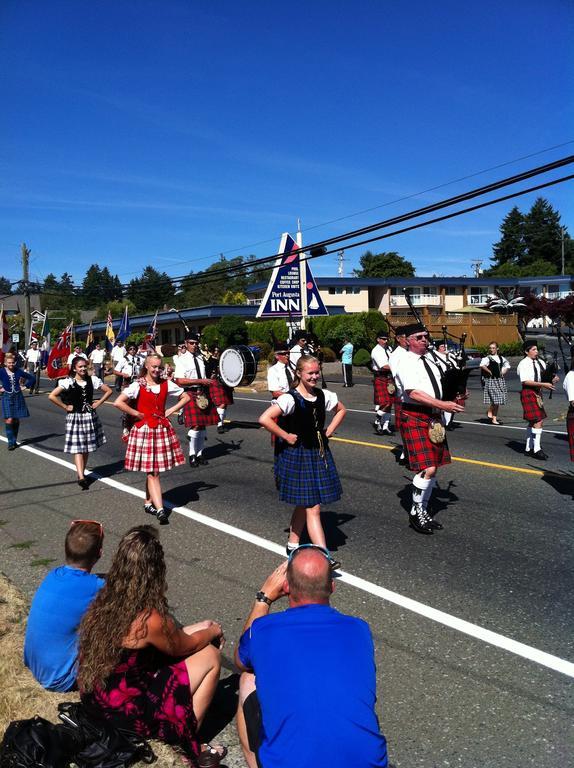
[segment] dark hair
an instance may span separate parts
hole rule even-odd
[[[79,362],[82,362],[87,363],[86,359],[84,357],[78,355],[78,356],[74,357],[72,361],[71,360],[70,369],[71,373],[75,374],[76,372],[76,367]]]
[[[101,528],[96,523],[88,522],[78,522],[70,527],[65,539],[65,557],[67,563],[73,565],[84,568],[91,568],[99,558],[103,542],[103,533]]]

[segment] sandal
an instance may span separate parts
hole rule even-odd
[[[199,768],[217,768],[228,753],[227,747],[223,745],[202,744],[200,754],[198,760],[198,764]]]

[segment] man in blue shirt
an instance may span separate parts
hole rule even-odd
[[[274,571],[258,592],[235,655],[236,665],[242,670],[237,721],[241,743],[249,768],[316,768],[321,765],[335,768],[387,768],[386,740],[380,731],[375,709],[376,683],[373,643],[368,624],[360,619],[342,614],[330,607],[329,600],[334,587],[328,552],[315,545],[303,545],[294,551],[289,560]],[[288,595],[289,609],[269,616],[270,605],[284,595]]]
[[[102,554],[103,526],[98,521],[72,521],[65,540],[66,564],[58,567],[47,574],[33,598],[27,624],[24,647],[24,662],[39,683],[48,690],[62,692],[73,690],[76,686],[78,645],[77,631],[84,614],[99,590],[104,584],[104,579],[90,572]]]
[[[348,338],[344,338],[344,343],[340,351],[344,384],[342,385],[345,387],[353,387],[353,372],[352,368],[353,360],[353,352],[354,348],[353,345]]]

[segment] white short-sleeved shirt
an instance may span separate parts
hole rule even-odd
[[[115,370],[122,374],[127,374],[130,376],[138,375],[143,365],[143,359],[136,354],[135,358],[127,356],[115,367]]]
[[[140,391],[140,385],[138,381],[135,381],[123,390],[123,394],[127,396],[130,399],[137,399]],[[167,379],[168,389],[168,394],[179,397],[184,393],[184,389],[171,380]],[[156,395],[160,392],[161,383],[148,385],[148,389]]]
[[[563,387],[566,393],[567,397],[570,402],[574,401],[574,370],[572,370],[567,373],[563,383]]]
[[[111,353],[112,362],[116,363],[120,360],[126,355],[127,351],[125,347],[113,346]]]
[[[270,392],[280,391],[286,393],[290,388],[286,373],[286,364],[277,361],[275,364],[269,367],[267,375],[267,387]]]
[[[26,362],[35,364],[39,362],[41,357],[41,352],[39,349],[35,349],[29,348],[25,355]]]
[[[302,348],[298,343],[289,351],[289,362],[292,369],[295,369],[298,361],[302,354],[310,354],[310,350],[305,346]]]
[[[290,394],[286,393],[271,401],[272,403],[279,406],[284,415],[289,415],[293,413],[295,409],[295,398]],[[328,390],[322,390],[325,397],[325,408],[327,412],[329,412],[335,409],[338,403],[338,397],[336,393]],[[317,398],[316,396],[312,398],[306,398],[311,402],[315,402]]]
[[[391,370],[392,375],[396,376],[397,369],[400,362],[403,357],[408,353],[407,349],[399,345],[390,353],[389,363]]]
[[[417,402],[408,396],[408,391],[413,390],[418,390],[436,398],[437,396],[428,372],[423,362],[423,357],[409,351],[406,355],[402,357],[396,374],[400,384],[402,395],[401,395],[403,403],[408,403],[413,404]],[[441,374],[439,368],[433,360],[425,356],[424,358],[428,365],[438,387],[438,391],[442,393]]]
[[[521,382],[528,381],[540,381],[542,372],[547,367],[544,361],[537,359],[535,361],[528,357],[524,357],[519,363],[517,367],[517,373]]]
[[[510,364],[507,359],[502,356],[498,354],[493,354],[495,355],[486,356],[481,359],[480,364],[481,367],[488,367],[491,358],[501,366],[501,372],[507,371],[511,368]]]
[[[89,359],[95,364],[102,364],[105,356],[105,350],[101,349],[94,349],[90,354]]]
[[[195,356],[188,352],[175,359],[175,366],[174,379],[191,379],[206,378],[205,371],[205,363],[203,357],[200,355]],[[199,368],[199,377],[197,372]],[[196,369],[196,361],[198,366]]]
[[[372,369],[376,372],[381,371],[385,366],[389,366],[391,353],[388,347],[384,347],[378,344],[372,349],[371,353]]]
[[[83,358],[83,359],[87,361],[87,356],[82,352],[81,352],[77,354],[73,352],[68,356],[67,365],[70,366],[72,361],[77,357]]]
[[[58,381],[58,386],[65,390],[69,389],[73,385],[74,381],[81,387],[86,387],[86,381],[77,381],[71,377],[66,377]],[[93,375],[89,378],[91,378],[93,389],[97,390],[101,388],[103,383],[99,377]]]

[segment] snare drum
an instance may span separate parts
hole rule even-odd
[[[221,354],[219,361],[219,373],[220,377],[225,384],[231,388],[239,386],[249,386],[255,379],[257,372],[257,361],[253,352],[248,346],[242,345],[237,345],[225,349]]]

